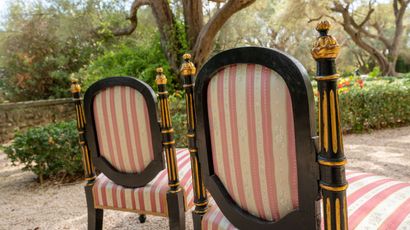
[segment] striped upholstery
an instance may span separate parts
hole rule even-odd
[[[134,211],[140,213],[154,214],[156,215],[167,216],[168,208],[167,210],[166,194],[169,189],[166,169],[164,169],[149,183],[146,186],[138,188],[126,188],[115,184],[103,174],[100,174],[97,178],[93,188],[94,203],[96,208],[104,208]],[[193,200],[192,183],[189,151],[186,149],[177,149],[177,160],[179,172],[180,184],[183,189],[184,187],[184,193],[186,210],[193,206]]]
[[[151,131],[147,107],[145,100],[141,93],[131,87],[125,86],[115,86],[103,90],[96,95],[93,104],[93,110],[94,114],[96,131],[98,140],[98,147],[101,155],[113,166],[119,171],[130,173],[142,172],[148,164],[154,159],[153,148],[151,138]]]
[[[219,71],[210,81],[207,92],[208,104],[208,110],[212,148],[214,172],[221,180],[228,192],[238,205],[252,214],[263,219],[272,220],[277,220],[298,207],[297,168],[296,164],[295,141],[292,106],[290,95],[285,82],[277,73],[261,65],[249,64],[237,64],[228,66]]]
[[[351,171],[347,171],[347,178],[349,185],[347,192],[348,211],[349,219],[349,229],[380,229],[378,230],[410,229],[410,183],[397,181],[385,177]],[[235,229],[223,215],[217,206],[215,205],[210,208],[208,213],[204,217],[202,224],[204,230],[209,229]]]

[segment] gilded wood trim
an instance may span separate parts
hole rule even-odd
[[[323,93],[322,114],[323,112],[323,146],[326,152],[328,151],[328,123],[327,100],[327,95],[325,91]]]
[[[320,165],[329,166],[341,166],[346,165],[347,161],[346,158],[345,160],[337,162],[335,162],[324,160],[318,160],[318,162]]]
[[[338,79],[340,75],[338,74],[332,74],[334,75],[324,76],[316,76],[314,79],[318,81],[325,81]]]
[[[163,142],[163,145],[171,145],[175,144],[175,141],[171,141],[167,142]]]
[[[335,208],[336,224],[336,230],[340,230],[341,221],[339,220],[341,220],[340,211],[340,202],[339,198],[336,198],[335,203]]]
[[[334,187],[322,184],[320,184],[320,187],[325,190],[334,192],[338,192],[345,191],[347,189],[348,185],[348,184],[342,186]]]
[[[343,199],[343,210],[344,226],[344,230],[348,230],[348,227],[347,214],[348,216],[347,211],[347,200],[345,196]]]
[[[322,145],[322,139],[321,141],[322,133],[322,119],[321,121],[322,114],[321,116],[322,112],[320,109],[321,101],[320,93],[319,92],[318,99],[318,103],[319,107],[318,114],[318,121],[319,137],[319,151],[321,151]]]
[[[331,212],[330,199],[328,198],[326,198],[326,215],[327,229],[331,229]]]
[[[343,141],[342,134],[341,121],[340,121],[341,119],[339,103],[339,97],[336,89],[336,105],[337,111],[338,123],[338,127],[339,143],[341,152],[344,152]]]
[[[335,100],[335,96],[333,90],[331,90],[330,93],[330,107],[331,115],[332,139],[332,145],[333,153],[335,153],[336,154],[338,150],[337,131],[336,116]]]
[[[170,129],[165,129],[160,132],[164,134],[167,133],[173,133],[174,131],[174,129],[172,128]]]

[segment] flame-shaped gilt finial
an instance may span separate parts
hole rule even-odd
[[[183,58],[185,62],[182,64],[181,71],[181,75],[184,76],[191,76],[196,74],[196,70],[195,66],[191,61],[191,55],[189,54],[185,54],[184,53]]]
[[[74,78],[71,78],[71,92],[74,93],[79,93],[81,91],[81,87],[79,83],[78,84],[78,79]]]
[[[156,79],[155,81],[157,85],[164,84],[168,83],[167,82],[167,79],[165,75],[163,73],[163,69],[164,68],[160,67],[156,69],[157,74]]]
[[[329,21],[322,21],[316,26],[316,30],[320,33],[320,35],[315,42],[312,49],[311,53],[314,59],[336,59],[340,52],[340,46],[337,41],[333,36],[327,34],[329,29],[330,29],[331,25]]]

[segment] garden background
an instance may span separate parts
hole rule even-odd
[[[186,128],[184,93],[178,71],[184,52],[192,53],[194,62],[198,68],[210,57],[223,50],[240,46],[260,46],[278,49],[290,54],[300,61],[308,71],[316,96],[315,63],[310,54],[311,47],[317,36],[314,25],[321,20],[328,20],[333,24],[330,34],[336,38],[341,46],[341,54],[337,60],[337,67],[341,77],[338,86],[343,130],[345,134],[362,133],[366,135],[347,135],[346,155],[357,153],[361,163],[352,162],[355,167],[386,173],[390,168],[381,170],[379,164],[363,164],[368,155],[360,155],[359,151],[377,151],[393,143],[387,141],[388,137],[397,137],[400,150],[388,150],[391,154],[395,151],[405,156],[389,163],[400,164],[400,159],[409,159],[408,142],[401,140],[409,131],[410,119],[410,19],[409,3],[405,1],[389,0],[314,1],[310,0],[246,0],[240,1],[202,0],[48,0],[14,1],[2,0],[0,29],[0,133],[6,133],[0,151],[5,153],[8,157],[0,157],[0,174],[9,179],[14,166],[34,173],[30,180],[51,186],[56,184],[77,183],[82,176],[81,158],[74,119],[75,110],[65,98],[70,98],[70,78],[79,78],[83,93],[94,81],[111,76],[133,76],[146,82],[156,89],[154,82],[156,68],[162,65],[168,78],[174,129],[178,147],[187,146],[184,136]],[[369,148],[353,148],[361,139]],[[410,176],[397,173],[398,179],[409,180]],[[47,104],[62,106],[51,109],[40,105]],[[385,143],[377,148],[373,142]],[[389,128],[382,132],[374,132],[374,130]],[[395,170],[400,171],[403,167],[396,166]],[[34,193],[39,191],[33,184]],[[50,111],[44,116],[44,110]]]

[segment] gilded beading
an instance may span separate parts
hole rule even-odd
[[[339,55],[340,51],[340,46],[337,41],[333,36],[327,34],[327,33],[331,26],[329,22],[327,21],[323,21],[317,24],[316,30],[321,33],[321,36],[317,38],[317,39],[314,44],[311,53],[314,59],[317,59],[330,58],[334,59]]]
[[[155,83],[159,85],[161,84],[165,84],[167,83],[167,79],[165,75],[163,73],[163,68],[160,67],[156,69],[157,74],[155,82],[157,82]]]
[[[191,76],[196,74],[196,68],[193,63],[192,63],[190,59],[191,59],[191,55],[189,54],[185,54],[184,53],[183,58],[185,61],[182,65],[181,70],[181,75],[184,76]]]
[[[78,82],[78,79],[74,78],[71,78],[71,84],[72,82],[71,88],[71,92],[74,93],[79,93],[81,91],[81,87]]]

